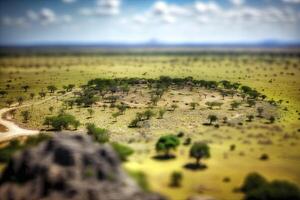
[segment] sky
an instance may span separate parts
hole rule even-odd
[[[111,43],[132,43],[161,42],[173,44],[186,43],[250,43],[264,41],[277,41],[300,42],[300,0],[0,0],[0,45],[23,45],[46,44],[67,44],[71,43],[82,44]]]

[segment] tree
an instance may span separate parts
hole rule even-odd
[[[9,107],[13,104],[13,100],[12,99],[8,99],[7,98],[6,103],[8,106]]]
[[[263,114],[264,108],[262,107],[258,107],[257,109],[258,115],[258,117],[262,117],[262,112]]]
[[[118,142],[114,142],[110,144],[112,145],[112,146],[118,155],[121,161],[127,161],[127,158],[134,153],[134,150],[131,148],[123,144],[117,143]]]
[[[47,85],[47,88],[50,93],[54,93],[57,89],[57,87],[53,85],[49,85],[48,87]]]
[[[172,104],[171,107],[172,111],[175,111],[176,107],[177,108],[179,107],[175,104]]]
[[[73,126],[76,130],[80,123],[73,115],[72,115],[64,113],[60,113],[60,114],[56,116],[46,117],[44,121],[44,125],[50,126],[48,125],[51,125],[52,126],[54,130],[60,131],[64,129],[69,129],[69,126]]]
[[[196,106],[200,105],[199,104],[195,102],[191,102],[190,105],[192,110],[195,110]]]
[[[18,99],[17,100],[19,104],[19,105],[23,105],[22,104],[24,101],[24,97],[20,96],[16,98]]]
[[[9,93],[5,92],[7,91],[2,90],[0,91],[0,95],[2,98]]]
[[[274,116],[270,116],[269,118],[269,122],[272,124],[273,122],[274,124],[275,118]]]
[[[174,171],[174,173],[173,171],[171,175],[170,179],[171,178],[170,182],[170,186],[173,187],[180,187],[181,183],[183,177],[181,172]]]
[[[42,99],[43,98],[46,96],[46,93],[42,91],[40,93],[39,91],[39,95]]]
[[[234,109],[239,107],[241,104],[240,102],[234,101],[233,102],[232,101],[230,105],[232,110],[234,110]]]
[[[33,99],[35,95],[35,93],[30,93],[30,98]]]
[[[250,108],[251,107],[252,107],[256,105],[256,101],[253,99],[248,99],[247,102]]]
[[[22,111],[21,114],[23,118],[23,120],[26,124],[27,123],[30,117],[30,114],[28,110],[24,110],[26,111]]]
[[[63,89],[67,91],[65,92],[69,92],[72,91],[75,86],[74,84],[68,84],[70,85],[65,85],[64,84]]]
[[[49,110],[51,113],[52,114],[54,109],[54,108],[55,107],[51,106],[50,105]]]
[[[216,115],[209,115],[207,119],[209,120],[209,125],[213,124],[212,123],[217,121],[218,119]]]
[[[209,147],[206,143],[202,142],[195,142],[190,149],[190,157],[197,159],[196,160],[196,166],[200,166],[200,160],[204,158],[209,158],[210,156],[210,151]]]
[[[159,96],[155,95],[151,95],[151,96],[150,100],[153,106],[156,106],[160,98]]]
[[[95,124],[90,123],[86,125],[87,133],[87,134],[92,136],[95,141],[101,143],[105,143],[109,141],[109,139],[108,130],[103,128],[96,127]]]
[[[87,110],[89,114],[91,118],[95,112],[93,109],[90,108],[88,109]]]
[[[130,90],[129,85],[127,84],[123,84],[125,85],[122,85],[120,89],[122,90],[122,92],[127,94],[127,96]]]
[[[28,85],[24,85],[23,87],[22,85],[22,89],[25,91],[23,92],[27,92],[30,87]]]
[[[166,109],[162,108],[163,109],[160,109],[158,113],[159,115],[159,119],[162,119],[165,113],[166,113]]]
[[[143,114],[144,115],[146,120],[148,120],[152,118],[155,114],[154,112],[150,110],[146,110]]]
[[[116,106],[119,111],[120,114],[124,114],[126,110],[128,107],[126,104],[119,104]]]
[[[249,122],[253,122],[252,121],[254,118],[254,116],[252,115],[248,115],[246,116]]]
[[[171,157],[170,152],[171,149],[175,150],[180,143],[179,138],[173,135],[167,135],[165,136],[161,136],[157,142],[156,145],[156,151],[159,152],[164,152],[164,156],[165,158],[169,158]]]

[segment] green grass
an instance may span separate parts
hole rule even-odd
[[[143,171],[147,177],[150,189],[164,194],[174,199],[184,199],[191,195],[211,195],[223,200],[242,199],[242,194],[232,192],[234,188],[240,186],[244,178],[249,172],[256,171],[260,173],[270,180],[277,179],[286,179],[300,185],[299,131],[300,127],[299,121],[300,101],[299,87],[300,83],[300,58],[286,54],[282,55],[254,54],[221,55],[217,54],[169,56],[163,55],[128,55],[105,55],[91,56],[87,55],[73,56],[64,56],[1,58],[0,63],[7,66],[0,69],[0,89],[6,89],[6,84],[10,84],[8,97],[0,99],[0,106],[5,107],[5,99],[14,98],[20,95],[27,96],[32,92],[37,93],[52,84],[60,88],[64,85],[71,84],[81,85],[94,78],[136,77],[155,78],[164,75],[175,77],[183,77],[192,76],[196,79],[215,80],[228,80],[232,82],[238,82],[250,86],[267,95],[268,99],[283,100],[282,106],[275,112],[281,119],[273,124],[266,124],[264,119],[255,119],[253,123],[244,122],[243,126],[232,127],[222,126],[218,129],[213,127],[207,127],[202,125],[209,111],[202,111],[206,109],[203,99],[194,112],[183,105],[174,112],[167,112],[163,119],[151,118],[151,128],[129,129],[128,125],[135,116],[136,112],[143,112],[145,108],[129,109],[115,121],[111,114],[118,110],[108,108],[104,111],[100,108],[96,107],[92,118],[88,118],[88,112],[86,108],[66,110],[67,112],[76,116],[83,124],[89,122],[110,130],[111,140],[126,144],[133,148],[135,152],[123,166],[130,171]],[[174,153],[178,158],[167,161],[158,161],[151,158],[155,155],[155,143],[158,137],[164,134],[176,134],[180,131],[185,131],[185,137],[191,137],[192,141],[201,140],[210,140],[211,158],[204,161],[208,168],[202,171],[192,171],[182,168],[184,164],[195,161],[189,158],[188,153],[189,147],[181,146]],[[21,109],[16,113],[17,122],[21,123],[20,111],[29,109],[32,114],[32,118],[28,124],[21,124],[32,128],[44,128],[41,124],[44,117],[52,115],[48,109],[51,105],[55,107],[54,114],[58,112],[62,102],[52,99],[40,105]],[[185,91],[171,91],[165,98],[169,102],[173,99],[184,101],[199,101],[198,96],[194,94],[189,94]],[[170,176],[173,171],[179,171],[183,173],[182,188],[169,188]],[[243,106],[236,111],[228,111],[227,104],[222,109],[211,111],[220,115],[233,116],[240,113],[256,112]],[[262,145],[257,143],[262,139],[272,139],[272,145]],[[262,153],[268,154],[270,159],[266,161],[258,160]],[[26,84],[31,87],[26,95],[20,88]],[[236,144],[236,150],[232,152],[228,150],[232,144]],[[231,182],[223,182],[223,177],[229,177]],[[32,102],[41,101],[36,96]],[[145,97],[139,97],[142,102]],[[68,94],[65,98],[72,96]],[[207,113],[202,116],[203,112]]]

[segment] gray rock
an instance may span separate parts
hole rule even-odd
[[[86,200],[164,200],[165,198],[157,194],[143,192],[130,177],[122,170],[120,160],[109,144],[101,145],[93,142],[89,136],[82,134],[58,133],[51,139],[33,148],[20,152],[14,156],[8,164],[0,179],[0,196],[2,200],[40,199],[55,200],[59,199]]]

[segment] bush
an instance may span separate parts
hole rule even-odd
[[[170,180],[170,186],[173,187],[180,187],[181,183],[183,177],[181,172],[174,171],[171,175]]]
[[[146,174],[140,171],[129,171],[128,173],[131,178],[133,178],[136,182],[144,191],[148,191],[149,189],[149,184],[147,178],[147,176],[145,175]]]
[[[292,199],[295,200],[299,200],[300,198],[300,193],[299,188],[295,185],[286,181],[274,181],[272,182],[264,185],[254,190],[252,190],[247,193],[246,192],[245,200],[288,200]]]
[[[122,161],[126,161],[128,157],[134,153],[134,150],[128,146],[114,142],[113,144],[112,142],[112,146],[118,155],[119,157]]]
[[[250,173],[246,178],[244,181],[243,186],[242,184],[241,191],[244,191],[242,192],[247,193],[251,191],[259,188],[266,184],[268,184],[267,183],[266,179],[259,174],[257,173]]]
[[[50,117],[46,117],[44,121],[44,125],[50,125],[54,128],[53,129],[60,131],[64,129],[68,129],[70,125],[74,127],[76,130],[80,123],[73,115],[66,114],[64,113],[58,114],[60,115]]]
[[[87,134],[92,136],[94,140],[100,143],[105,143],[109,141],[109,139],[108,130],[106,129],[100,128],[95,126],[95,124],[87,124],[86,126],[87,130]]]

